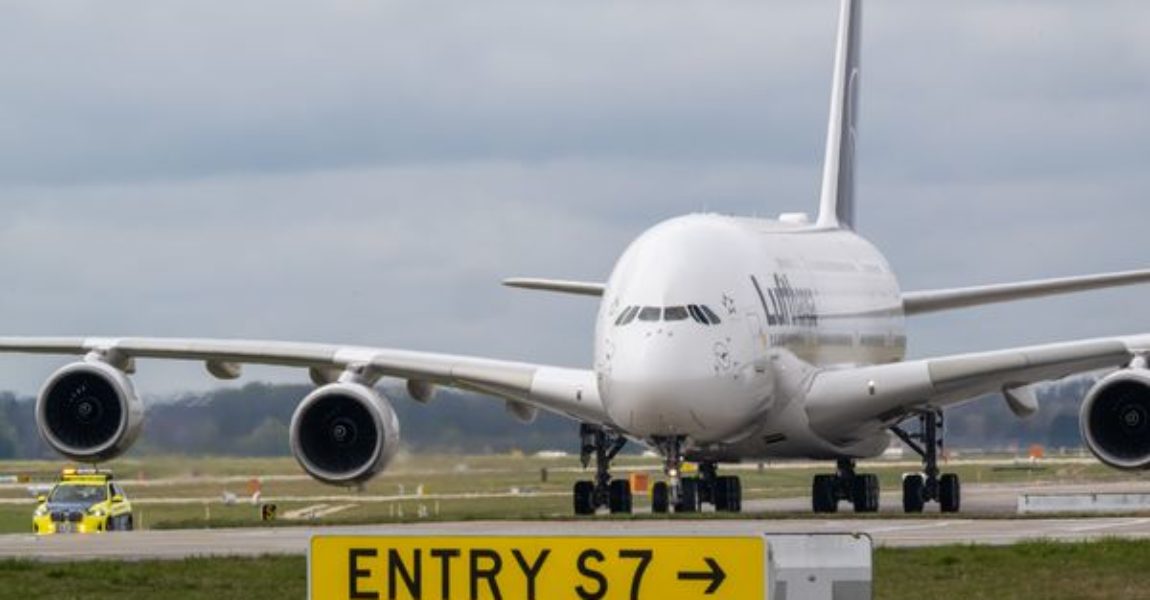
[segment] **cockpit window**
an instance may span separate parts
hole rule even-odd
[[[700,305],[700,310],[704,313],[708,320],[712,325],[717,325],[722,323],[722,321],[717,314],[713,311],[706,305]]]
[[[624,309],[616,322],[617,326],[627,325],[633,321],[639,311],[639,307],[631,306]]]
[[[652,322],[659,321],[662,316],[662,309],[657,307],[644,307],[639,311],[638,320],[646,322]]]
[[[623,309],[615,322],[615,326],[626,326],[637,320],[643,322],[657,322],[661,321],[676,322],[691,320],[706,326],[717,325],[722,322],[719,316],[711,309],[705,305],[692,305],[682,306],[658,307],[646,306],[629,306]]]

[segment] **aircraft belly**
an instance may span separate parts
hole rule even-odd
[[[781,459],[835,460],[841,458],[871,458],[880,456],[891,444],[891,435],[883,429],[868,429],[856,438],[839,443],[833,442],[821,436],[811,428],[804,402],[797,400],[791,400],[778,404],[756,421],[753,427],[740,436],[710,443],[693,442],[685,454],[689,460],[711,460],[721,462],[748,462]]]
[[[843,458],[866,459],[879,457],[890,445],[892,438],[889,433],[881,433],[855,443],[841,446],[831,444],[813,435],[798,435],[781,439],[774,434],[763,435],[756,433],[736,442],[710,444],[689,449],[686,453],[687,459],[693,461],[712,461],[730,463],[741,463],[774,460],[835,460]]]
[[[606,409],[613,421],[631,434],[646,438],[667,435],[683,435],[703,443],[715,441],[739,439],[753,430],[769,401],[769,382],[761,382],[755,377],[746,373],[737,373],[722,378],[710,377],[693,380],[679,380],[657,388],[647,384],[631,386],[624,382],[617,381],[611,382]]]

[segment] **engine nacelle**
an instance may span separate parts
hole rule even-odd
[[[140,432],[144,414],[144,407],[127,375],[109,364],[96,361],[85,361],[66,366],[51,376],[40,392],[36,406],[36,423],[41,436],[57,453],[77,462],[94,463],[112,460],[130,449]]]
[[[1097,458],[1106,464],[1119,469],[1130,470],[1150,470],[1150,371],[1143,369],[1128,369],[1111,374],[1095,385],[1087,395],[1081,409],[1080,425],[1083,437],[1088,447]]]
[[[334,383],[318,389],[303,400],[294,414],[290,429],[291,447],[298,462],[309,475],[323,482],[334,485],[351,485],[366,482],[385,469],[399,450],[400,434],[398,419],[389,401],[373,389],[360,384],[350,383]]]

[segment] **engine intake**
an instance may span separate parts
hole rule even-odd
[[[365,482],[384,470],[398,451],[400,436],[398,419],[389,401],[373,389],[363,385],[348,383],[335,383],[320,388],[303,400],[294,414],[290,429],[290,439],[293,452],[301,467],[311,476],[323,482],[334,485],[351,485]]]
[[[109,461],[123,454],[132,446],[140,432],[144,411],[143,406],[130,380],[123,372],[105,363],[92,361],[76,363],[65,367],[51,376],[41,391],[36,404],[36,422],[41,436],[55,451],[74,461],[92,463]]]
[[[1098,459],[1113,467],[1126,470],[1150,470],[1150,371],[1142,369],[1129,369],[1112,374],[1095,385],[1087,395],[1081,409],[1080,425],[1085,442]]]

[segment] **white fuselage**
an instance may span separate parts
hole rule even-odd
[[[883,434],[849,448],[834,446],[811,432],[802,406],[808,377],[818,369],[900,362],[905,357],[906,343],[900,289],[887,261],[873,245],[849,230],[820,230],[808,224],[696,214],[666,221],[644,233],[622,255],[607,285],[597,323],[595,369],[604,406],[613,422],[623,431],[637,438],[686,437],[689,458],[731,461],[793,456],[871,456],[884,450],[888,441]]]

